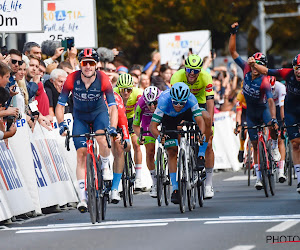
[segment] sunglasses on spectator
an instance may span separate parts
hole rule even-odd
[[[81,61],[81,66],[87,66],[88,63],[90,66],[95,66],[96,64],[96,62],[94,61],[88,60],[90,61]]]
[[[133,88],[120,88],[120,91],[123,92],[131,93],[133,90]]]
[[[300,65],[295,65],[297,66],[293,66],[293,69],[296,71],[300,69]]]
[[[186,101],[183,101],[179,102],[172,99],[171,100],[173,105],[176,106],[183,106],[187,103],[187,99]]]
[[[12,64],[14,64],[18,63],[18,64],[20,67],[23,63],[22,59],[21,61],[20,61],[13,59],[11,59]]]
[[[195,69],[187,68],[185,69],[188,74],[189,72],[189,74],[193,72],[195,74],[196,74],[200,73],[201,69]]]
[[[256,64],[260,65],[265,66],[265,63],[264,63],[260,61],[256,61]]]
[[[155,101],[149,102],[147,102],[147,105],[150,106],[153,104],[155,107],[158,103],[158,101],[156,99]]]

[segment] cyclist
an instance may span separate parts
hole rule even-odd
[[[71,73],[67,78],[59,97],[55,112],[59,126],[59,133],[64,136],[68,127],[64,120],[64,108],[70,92],[72,90],[74,107],[73,112],[74,121],[73,126],[73,134],[82,134],[90,132],[90,124],[96,133],[103,133],[105,128],[109,128],[110,135],[117,135],[116,130],[118,115],[117,108],[111,84],[108,76],[104,73],[96,70],[96,65],[99,60],[99,56],[95,50],[90,48],[86,48],[79,53],[78,58],[80,65],[80,70]],[[73,138],[75,147],[77,151],[77,166],[76,173],[78,182],[80,202],[77,207],[79,211],[83,213],[87,211],[87,200],[85,190],[85,168],[87,151],[86,146],[86,140],[82,137]],[[105,136],[97,136],[96,139],[100,146],[99,151],[102,163],[103,175],[104,180],[109,178],[109,158],[110,152]],[[108,108],[103,97],[105,93],[108,105]]]
[[[282,126],[284,119],[284,101],[286,94],[286,89],[285,85],[278,81],[276,81],[276,77],[270,75],[269,80],[270,78],[271,89],[276,108],[276,117],[278,121],[282,121],[281,124]],[[283,140],[282,140],[280,135],[281,131],[279,129],[278,134],[278,146],[281,157],[280,161],[278,163],[278,175],[279,181],[280,183],[284,183],[286,179],[286,176],[284,175],[285,155],[285,145]]]
[[[171,86],[178,82],[184,82],[189,87],[192,94],[194,94],[197,100],[200,107],[208,110],[209,116],[207,114],[203,116],[205,124],[213,124],[214,110],[214,94],[211,75],[205,70],[201,70],[203,65],[203,60],[198,55],[192,54],[185,60],[185,69],[181,69],[174,73],[171,79]],[[212,143],[213,135],[212,135],[205,139],[207,139],[199,149],[197,164],[200,167],[205,165],[206,177],[206,184],[205,189],[204,198],[208,199],[214,197],[214,192],[212,184],[213,171],[214,163],[214,153],[212,147]]]
[[[243,93],[245,97],[247,105],[247,112],[246,117],[247,125],[250,127],[261,124],[262,120],[266,124],[270,124],[275,125],[270,130],[272,141],[272,153],[275,161],[280,161],[280,155],[278,149],[278,144],[276,132],[274,128],[278,128],[276,117],[276,112],[274,100],[273,100],[270,86],[269,79],[261,74],[256,70],[248,65],[239,55],[236,50],[236,35],[238,28],[238,23],[231,24],[231,34],[229,42],[229,50],[232,57],[236,63],[240,66],[244,73]],[[257,149],[257,141],[258,139],[256,131],[252,129],[247,131],[254,149],[254,160],[257,176],[257,180],[254,187],[258,190],[262,190],[261,173],[258,168]],[[259,52],[253,55],[258,63],[265,65],[267,64],[267,59],[265,55]]]
[[[144,131],[148,131],[152,116],[157,106],[159,95],[160,97],[161,91],[157,87],[153,86],[149,86],[144,90],[143,95],[139,100],[135,109],[135,113],[133,123],[133,128],[136,135],[140,138],[140,125]],[[155,167],[155,158],[154,160],[155,152],[155,139],[151,133],[146,133],[139,142],[140,145],[144,144],[146,149],[146,158],[147,166],[150,172],[153,184],[151,188],[150,195],[151,197],[156,198],[157,196],[156,178]]]
[[[120,133],[115,137],[113,137],[112,144],[112,153],[114,158],[113,167],[113,177],[111,191],[111,203],[116,204],[121,200],[118,189],[120,181],[121,180],[125,162],[124,157],[124,151],[129,152],[131,148],[130,143],[127,118],[126,115],[126,110],[122,99],[120,95],[115,92],[114,93],[115,100],[118,108],[118,123],[117,125],[118,131],[122,130],[123,138],[123,142],[122,144],[121,139]]]
[[[165,90],[161,95],[158,101],[158,105],[153,115],[149,128],[153,136],[159,141],[161,141],[160,133],[157,128],[160,123],[167,128],[165,130],[176,130],[179,123],[183,120],[191,121],[194,118],[201,131],[205,132],[207,139],[210,135],[211,131],[211,123],[207,125],[204,122],[202,115],[205,114],[205,109],[199,107],[197,99],[190,91],[189,87],[184,82],[178,82],[172,86],[170,90]],[[178,183],[176,179],[178,144],[178,135],[175,133],[169,133],[165,139],[165,148],[167,149],[168,159],[168,163],[170,171],[170,176],[173,190],[171,198],[171,202],[175,204],[179,203]]]
[[[134,84],[132,76],[126,73],[120,75],[117,81],[117,85],[113,90],[121,96],[126,109],[126,113],[128,124],[129,131],[131,138],[134,151],[135,171],[136,171],[135,184],[135,191],[140,191],[144,189],[143,185],[141,181],[142,171],[142,153],[139,145],[137,141],[138,139],[136,135],[134,134],[133,127],[134,109],[140,97],[142,96],[143,92],[142,90],[133,86]]]
[[[292,62],[293,68],[271,69],[258,65],[253,58],[248,58],[248,63],[257,70],[263,74],[267,75],[271,75],[283,78],[286,82],[286,88],[287,92],[284,103],[284,110],[285,122],[287,126],[290,126],[297,123],[300,123],[300,54],[295,56]],[[297,188],[297,192],[300,193],[300,138],[299,127],[288,127],[287,130],[289,138],[292,144],[293,154],[293,158],[294,168],[297,175],[298,183]]]

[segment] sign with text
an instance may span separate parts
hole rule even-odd
[[[211,48],[211,34],[209,30],[201,30],[197,31],[193,31],[173,33],[159,34],[158,37],[159,45],[159,49],[161,56],[161,63],[163,64],[168,63],[169,66],[174,69],[178,69],[182,63],[184,59],[188,56],[189,49],[192,49],[193,54],[197,54],[203,58],[204,56],[208,56],[210,52]]]
[[[44,24],[44,32],[42,33],[27,34],[27,41],[32,41],[36,42],[40,44],[44,41],[49,40],[59,41],[63,40],[67,37],[74,37],[75,45],[77,48],[92,47],[97,47],[97,36],[96,15],[96,11],[95,0],[85,0],[84,2],[81,0],[59,0],[55,1],[44,1],[44,14],[43,18]]]
[[[43,31],[43,21],[42,17],[43,15],[42,0],[0,0],[0,32],[13,33],[39,32]]]

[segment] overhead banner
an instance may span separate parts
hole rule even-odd
[[[96,9],[95,0],[59,0],[55,1],[44,1],[44,33],[27,34],[27,41],[33,41],[40,44],[44,41],[48,40],[61,41],[68,37],[74,37],[75,46],[76,48],[93,47],[97,47],[97,36],[96,13]]]
[[[38,32],[43,32],[43,0],[0,0],[0,32],[11,33],[17,33]]]
[[[198,31],[193,31],[173,33],[159,34],[158,37],[159,45],[159,49],[161,56],[161,63],[163,64],[167,63],[173,69],[178,69],[182,64],[183,58],[187,58],[190,48],[194,54],[197,54],[203,58],[204,56],[208,56],[210,52],[211,48],[211,34],[209,30],[200,30]]]

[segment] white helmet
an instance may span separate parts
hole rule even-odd
[[[143,93],[144,98],[147,103],[149,103],[154,101],[158,99],[160,95],[161,91],[156,87],[154,86],[150,86],[146,88]]]

